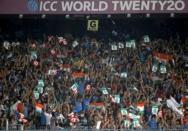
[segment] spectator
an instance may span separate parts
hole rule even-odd
[[[1,58],[3,67],[0,71],[0,95],[2,99],[0,102],[0,107],[1,127],[5,125],[4,119],[8,119],[11,124],[23,124],[25,129],[45,129],[84,128],[91,128],[104,129],[108,128],[115,129],[142,129],[146,128],[155,129],[178,128],[183,127],[187,128],[187,115],[186,111],[187,103],[187,76],[184,71],[183,66],[184,61],[178,53],[184,53],[181,44],[176,49],[176,44],[169,44],[172,40],[176,41],[178,39],[174,38],[169,41],[159,39],[153,40],[146,36],[140,39],[130,40],[124,42],[116,40],[105,40],[87,37],[79,38],[66,38],[51,36],[42,41],[28,39],[27,44],[23,46],[25,50],[21,49],[22,43],[15,46],[7,43],[10,47],[6,47],[0,48],[1,52]],[[145,41],[146,37],[149,41]],[[164,42],[166,44],[164,49]]]
[[[150,129],[158,129],[158,124],[156,118],[155,114],[154,116],[153,114],[150,121],[149,119],[148,125]]]

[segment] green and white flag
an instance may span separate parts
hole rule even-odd
[[[130,41],[126,41],[126,46],[127,48],[131,48],[131,42]]]
[[[130,126],[130,121],[128,120],[124,120],[124,126],[127,128],[131,127]]]
[[[134,48],[136,47],[136,43],[135,40],[131,40],[131,47]]]
[[[78,87],[80,86],[76,83],[74,84],[69,88],[75,93],[79,92],[78,91]]]
[[[148,35],[145,35],[144,37],[144,41],[145,43],[149,43],[150,41],[150,39]]]
[[[75,40],[72,44],[73,47],[75,47],[79,45],[80,44],[76,41]]]
[[[120,42],[118,44],[118,48],[121,49],[125,48],[124,47],[124,44]]]
[[[37,86],[37,90],[41,95],[43,92],[43,87],[39,86]]]
[[[111,44],[111,50],[117,50],[117,45],[113,44],[112,46]]]
[[[35,99],[39,99],[39,95],[38,91],[35,91],[33,92]]]
[[[116,95],[114,96],[115,98],[114,99],[116,103],[120,103],[120,95]]]
[[[135,48],[136,47],[136,43],[135,40],[129,40],[131,41],[126,41],[126,47],[129,48]]]
[[[160,69],[161,74],[163,74],[167,73],[167,71],[166,66],[162,65],[161,64]]]
[[[38,80],[38,86],[44,87],[44,81],[42,80]]]
[[[133,119],[133,127],[135,128],[140,127],[140,124],[138,119]]]
[[[35,51],[31,51],[31,60],[36,59],[37,59],[37,52]]]
[[[127,78],[127,73],[126,72],[122,72],[120,75],[121,78]]]
[[[140,117],[140,115],[136,115],[130,112],[129,111],[128,116],[130,119],[139,119]]]
[[[153,114],[157,115],[158,111],[158,107],[159,106],[156,105],[152,106],[152,114]]]
[[[106,88],[104,87],[101,89],[103,94],[106,95],[108,94],[108,92]]]
[[[121,108],[121,114],[124,115],[128,115],[128,113],[126,109],[125,108]]]
[[[157,72],[158,68],[158,66],[154,64],[152,67],[152,72]]]

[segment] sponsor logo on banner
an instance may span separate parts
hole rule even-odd
[[[98,31],[99,21],[97,20],[88,20],[87,30],[90,31]]]
[[[35,0],[28,0],[27,7],[29,11],[37,11],[38,9],[38,2]]]
[[[50,14],[115,14],[136,13],[188,13],[188,1],[186,0],[18,0],[20,1],[14,0],[1,0],[0,3],[0,14],[21,14],[19,13],[26,14],[30,13],[37,14],[47,13]],[[14,5],[15,6],[10,6],[10,5]]]

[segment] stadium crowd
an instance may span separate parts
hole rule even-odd
[[[5,41],[1,44],[0,61],[0,128],[5,127],[7,118],[10,125],[24,124],[24,129],[61,129],[68,128],[91,129],[91,128],[100,129],[188,129],[188,77],[186,68],[188,67],[186,52],[188,45],[188,40],[182,42],[179,37],[171,38],[168,40],[152,38],[148,35],[135,39],[127,38],[127,40],[121,41],[106,40],[85,36],[81,38],[74,38],[71,36],[59,37],[50,35],[43,40],[39,40],[29,39],[23,43],[16,41]]]

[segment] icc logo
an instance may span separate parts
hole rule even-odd
[[[36,0],[28,0],[27,7],[29,11],[37,11],[38,9],[38,1]]]

